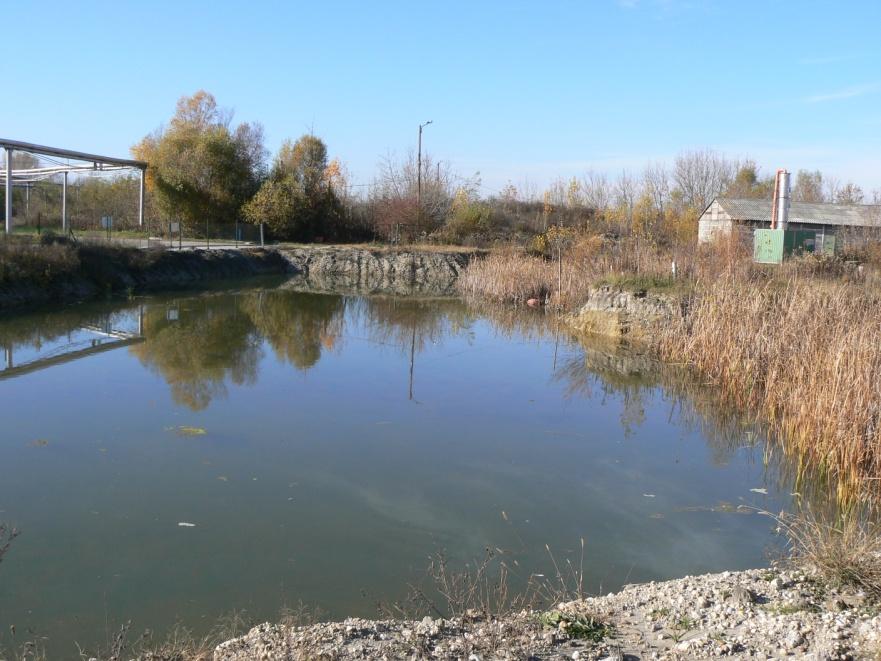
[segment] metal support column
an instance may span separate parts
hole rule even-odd
[[[12,158],[13,150],[7,146],[6,151],[6,165],[5,188],[5,231],[7,235],[11,234],[13,228],[12,223]]]
[[[66,235],[68,233],[67,204],[68,176],[68,172],[63,172],[62,193],[62,233]]]
[[[139,198],[139,208],[138,217],[139,227],[144,227],[144,213],[145,191],[145,170],[141,168],[140,173]]]

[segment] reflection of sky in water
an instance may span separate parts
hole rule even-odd
[[[487,545],[508,551],[522,572],[550,570],[545,543],[565,560],[585,538],[588,585],[595,590],[691,573],[762,565],[771,536],[769,519],[737,510],[738,504],[781,509],[789,500],[764,473],[760,448],[750,449],[744,437],[710,433],[681,414],[687,407],[649,377],[589,371],[582,348],[539,331],[527,316],[518,323],[475,315],[455,301],[415,304],[399,299],[362,300],[288,293],[246,291],[234,294],[145,301],[145,342],[0,382],[4,427],[0,450],[0,515],[25,531],[0,571],[0,621],[49,633],[57,644],[104,635],[104,618],[162,629],[178,618],[195,627],[232,608],[246,608],[257,617],[271,618],[282,603],[315,602],[333,614],[373,615],[375,599],[399,597],[432,552],[445,547],[457,561],[480,555]],[[55,321],[57,338],[40,349],[68,342],[66,333],[107,312],[87,307]],[[14,337],[16,355],[28,355],[28,319],[0,322],[0,343]],[[118,327],[137,330],[135,306],[113,315]],[[180,426],[204,427],[205,436],[180,435]],[[768,487],[767,497],[749,490]]]

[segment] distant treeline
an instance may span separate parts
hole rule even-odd
[[[170,121],[132,147],[134,157],[148,162],[146,215],[151,232],[161,232],[171,220],[181,222],[187,235],[198,236],[214,227],[242,222],[265,225],[269,239],[305,241],[416,240],[479,244],[515,240],[523,242],[555,225],[572,226],[618,236],[649,236],[658,241],[694,240],[697,218],[716,194],[770,199],[774,175],[762,173],[753,161],[732,159],[711,150],[682,152],[672,164],[650,163],[639,174],[625,170],[613,177],[596,171],[558,180],[545,190],[510,183],[499,192],[484,194],[478,174],[463,177],[430,155],[422,155],[422,194],[417,205],[417,157],[382,160],[370,185],[354,187],[342,160],[329,158],[327,147],[319,137],[310,134],[285,142],[271,160],[265,147],[262,127],[255,123],[232,124],[232,112],[219,107],[213,95],[203,91],[181,98]],[[138,178],[132,174],[114,177],[71,179],[68,195],[68,216],[74,229],[97,229],[103,215],[113,215],[116,229],[137,227]],[[818,171],[799,170],[794,177],[793,199],[810,202],[878,203],[881,192],[867,196],[855,183],[841,182]],[[15,218],[28,225],[53,227],[60,222],[61,186],[47,181],[14,193]]]

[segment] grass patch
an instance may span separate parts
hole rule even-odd
[[[677,619],[671,626],[671,638],[677,643],[681,641],[688,633],[696,628],[697,623],[694,619],[684,616]]]
[[[612,634],[612,628],[608,625],[591,616],[565,613],[557,610],[542,613],[539,617],[540,624],[547,628],[554,628],[563,631],[572,638],[588,640],[592,642],[599,642]]]
[[[689,289],[687,281],[676,279],[671,276],[665,276],[653,274],[640,275],[634,274],[613,274],[599,279],[596,284],[600,286],[604,285],[629,291],[637,291],[667,293],[683,292]]]
[[[803,612],[818,612],[819,609],[815,606],[804,604],[784,604],[780,605],[768,604],[764,608],[769,614],[782,616],[791,615]]]
[[[878,524],[863,513],[849,513],[832,523],[823,520],[811,511],[796,514],[782,514],[775,516],[780,530],[787,537],[792,560],[813,567],[830,585],[863,590],[876,600],[881,598],[881,531]]]

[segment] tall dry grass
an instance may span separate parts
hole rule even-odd
[[[493,254],[483,259],[473,261],[460,277],[458,284],[460,290],[467,296],[503,302],[523,303],[530,299],[537,299],[546,303],[556,291],[556,284],[558,275],[556,266],[544,258],[511,252]]]
[[[800,472],[818,471],[836,481],[840,501],[866,490],[877,491],[881,465],[881,291],[842,278],[826,279],[796,275],[786,279],[749,277],[731,271],[710,282],[700,282],[687,316],[681,317],[659,335],[658,351],[668,361],[686,362],[716,386],[723,399],[743,410],[755,412],[766,420],[788,453],[798,457]]]
[[[665,288],[687,299],[680,314],[654,335],[656,352],[666,361],[688,365],[715,387],[722,403],[767,423],[787,454],[796,458],[796,479],[819,475],[835,485],[841,503],[863,495],[881,496],[881,293],[877,265],[867,262],[863,268],[848,260],[807,256],[789,260],[780,266],[754,265],[747,246],[736,238],[708,247],[664,248],[633,239],[612,241],[596,236],[574,238],[563,255],[562,279],[558,261],[511,251],[499,253],[469,265],[459,285],[467,296],[518,304],[532,297],[560,308],[580,306],[591,287],[604,283],[633,288]],[[677,261],[678,278],[672,282],[669,271],[672,261]]]
[[[869,512],[855,511],[831,521],[829,515],[819,515],[811,510],[798,513],[783,513],[771,516],[777,521],[778,528],[787,538],[791,560],[814,568],[828,582],[837,586],[846,586],[865,591],[875,599],[881,599],[881,530]]]
[[[672,263],[676,261],[678,278],[684,282],[694,270],[699,259],[695,248],[685,249],[662,248],[648,241],[635,238],[611,239],[596,235],[575,235],[569,239],[561,253],[550,248],[549,255],[532,255],[517,249],[496,252],[483,259],[473,261],[459,279],[459,288],[466,297],[518,304],[533,299],[560,308],[571,308],[583,302],[590,288],[599,284],[626,281],[631,284],[647,287],[669,287],[672,283]]]

